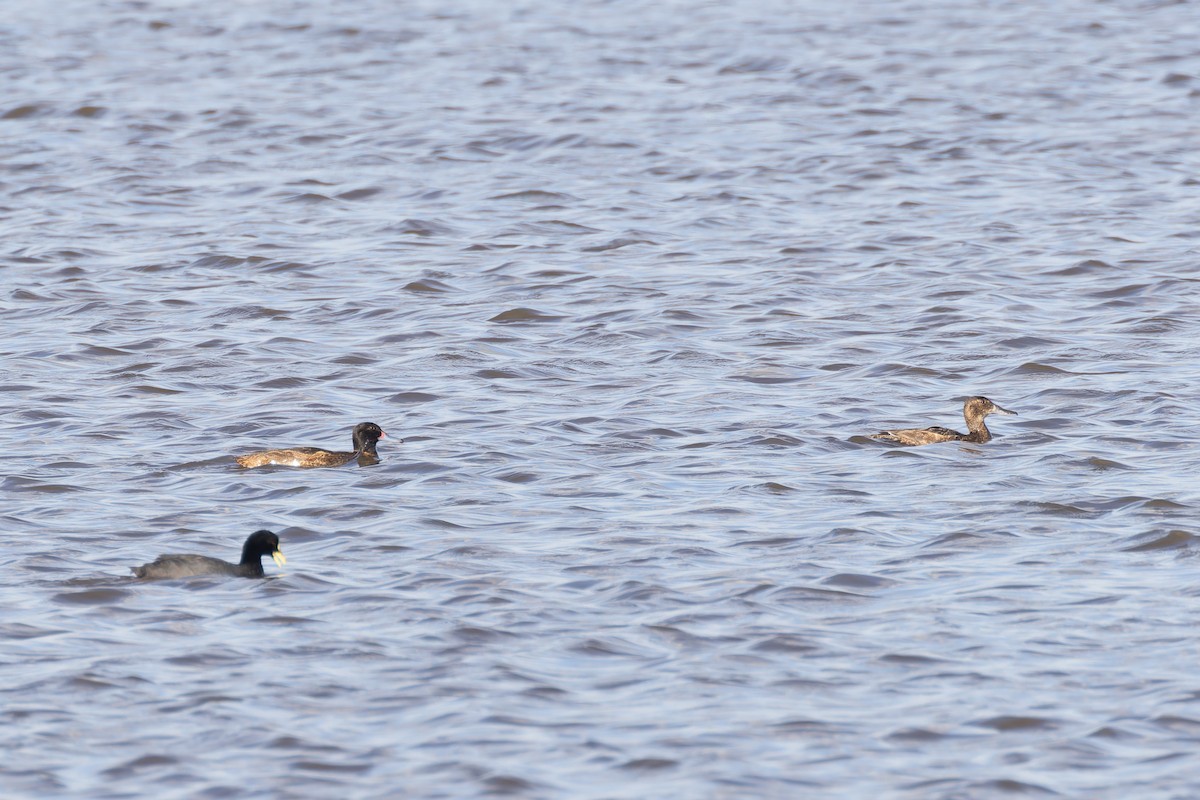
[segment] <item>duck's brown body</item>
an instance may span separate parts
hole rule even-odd
[[[260,451],[236,457],[237,464],[245,468],[251,468],[267,466],[286,466],[306,468],[341,466],[355,460],[361,465],[376,463],[380,460],[376,450],[378,440],[385,437],[383,430],[375,423],[361,423],[355,427],[352,437],[355,449],[351,451],[331,451],[314,447],[300,447]]]
[[[1016,413],[1000,407],[986,397],[975,396],[967,399],[964,404],[963,412],[969,432],[965,434],[946,428],[937,426],[920,429],[900,429],[880,432],[871,437],[910,446],[917,446],[949,441],[963,441],[977,443],[985,443],[991,440],[992,436],[984,421],[989,414],[1016,415]]]
[[[329,451],[313,447],[300,447],[295,448],[261,451],[237,457],[237,462],[241,467],[250,468],[268,466],[288,466],[305,468],[342,466],[359,457],[360,453],[356,451],[346,452]]]

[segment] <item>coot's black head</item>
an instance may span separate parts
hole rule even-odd
[[[370,422],[365,422],[357,425],[353,431],[353,441],[355,450],[362,452],[375,452],[378,440],[385,437],[385,433],[377,424]]]
[[[286,559],[281,552],[279,539],[277,535],[267,530],[259,530],[252,534],[246,541],[243,548],[242,559],[242,564],[259,564],[262,556],[270,555],[278,566],[286,565]]]

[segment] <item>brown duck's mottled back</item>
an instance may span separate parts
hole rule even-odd
[[[932,427],[921,429],[903,429],[883,431],[870,437],[905,445],[916,446],[948,441],[966,441],[976,443],[987,443],[992,437],[984,421],[989,414],[1016,415],[1016,412],[1003,409],[987,398],[980,396],[972,396],[965,401],[963,411],[969,432],[965,434],[943,427]]]
[[[890,431],[884,431],[870,437],[907,445],[918,446],[947,441],[962,440],[963,435],[953,430],[941,427],[933,427],[924,429],[902,429]]]
[[[339,466],[346,464],[358,456],[358,452],[341,452],[329,451],[311,447],[295,448],[261,451],[237,457],[237,463],[243,467],[250,468],[275,465],[301,467],[305,468]]]

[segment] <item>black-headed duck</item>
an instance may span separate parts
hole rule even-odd
[[[212,557],[192,554],[171,554],[161,555],[155,561],[131,569],[136,577],[146,579],[167,579],[209,575],[216,575],[252,578],[265,576],[260,557],[270,554],[279,567],[287,563],[281,551],[278,536],[268,530],[259,530],[251,535],[244,543],[240,562],[236,564]]]
[[[261,451],[237,457],[236,461],[241,467],[250,468],[268,466],[287,466],[307,468],[341,466],[355,460],[361,465],[377,463],[379,459],[376,449],[378,440],[385,437],[384,431],[375,423],[365,422],[357,425],[353,430],[352,436],[354,451],[331,451],[313,447],[301,447]]]
[[[907,445],[916,446],[948,441],[963,441],[977,443],[985,443],[991,440],[992,436],[984,421],[989,414],[1016,415],[1016,412],[1001,408],[988,398],[980,396],[972,396],[964,402],[963,413],[969,431],[966,435],[944,427],[932,427],[921,429],[904,429],[884,431],[870,437]]]

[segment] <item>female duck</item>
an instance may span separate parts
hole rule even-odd
[[[1016,415],[1016,413],[998,406],[986,397],[974,396],[967,399],[964,404],[963,413],[969,431],[966,435],[944,427],[932,427],[921,429],[904,429],[884,431],[870,437],[907,445],[916,446],[948,441],[963,441],[977,443],[987,443],[992,437],[984,421],[989,414]]]
[[[277,465],[307,468],[341,466],[357,459],[360,465],[377,463],[379,459],[376,449],[378,439],[386,437],[384,432],[376,423],[366,422],[357,425],[353,430],[352,436],[354,451],[331,451],[313,447],[299,447],[255,452],[237,457],[237,464],[246,468]]]
[[[258,530],[245,541],[240,562],[236,564],[212,557],[189,554],[173,554],[161,555],[155,561],[131,569],[136,577],[146,579],[167,579],[209,575],[215,575],[252,578],[265,576],[260,557],[270,554],[279,567],[287,563],[281,551],[278,537],[270,531]]]

